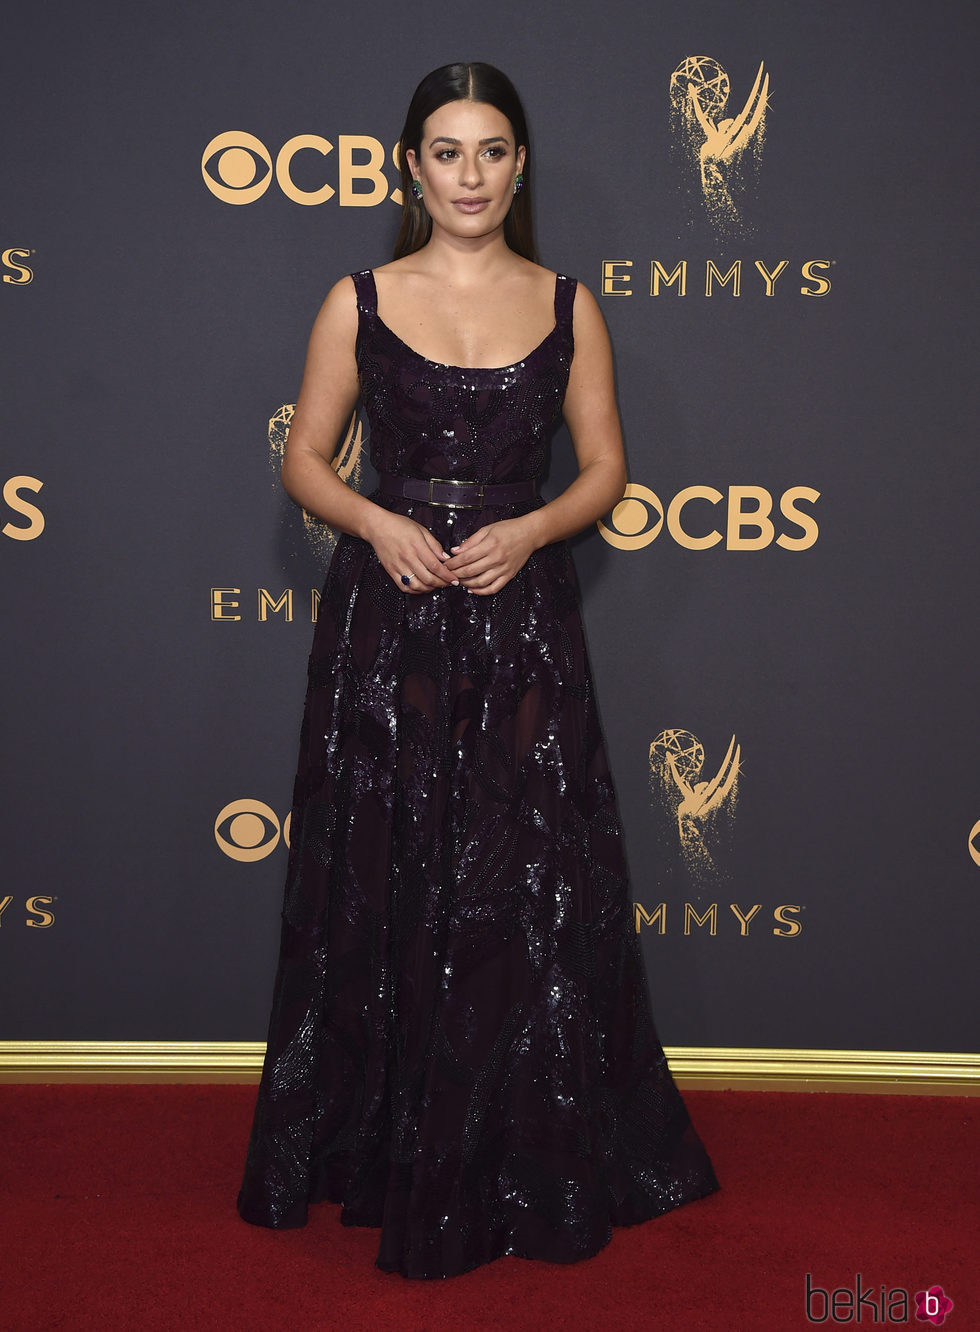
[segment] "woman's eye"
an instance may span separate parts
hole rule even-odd
[[[507,149],[501,146],[491,146],[485,150],[484,155],[487,159],[495,161],[502,159],[507,155]],[[437,160],[444,161],[448,161],[459,157],[459,151],[454,148],[447,148],[437,152],[436,156]]]

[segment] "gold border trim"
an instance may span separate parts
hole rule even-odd
[[[0,1041],[0,1083],[35,1082],[257,1082],[261,1072],[266,1043],[258,1042]]]
[[[980,1055],[963,1053],[803,1049],[664,1047],[671,1070],[680,1088],[908,1093],[915,1094],[980,1095]],[[0,1041],[0,1083],[96,1082],[109,1083],[142,1082],[257,1083],[266,1045],[256,1042]]]
[[[866,1092],[957,1095],[980,1095],[980,1054],[951,1052],[925,1052],[816,1049],[664,1047],[670,1067],[679,1086],[689,1088],[737,1088],[763,1090]]]

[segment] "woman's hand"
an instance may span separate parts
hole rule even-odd
[[[423,526],[414,520],[379,507],[378,514],[373,519],[369,539],[381,563],[400,591],[412,594],[424,593],[452,584],[456,579],[456,575],[447,571],[450,558],[433,535]],[[408,586],[403,581],[403,576],[410,576]]]
[[[522,518],[499,520],[479,529],[457,546],[452,547],[452,556],[442,569],[470,591],[480,595],[490,595],[504,587],[524,565],[536,547],[528,523]]]

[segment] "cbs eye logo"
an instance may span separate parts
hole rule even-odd
[[[968,838],[968,848],[971,858],[976,865],[980,867],[980,820],[978,820],[971,829]]]
[[[291,816],[287,815],[282,825],[274,811],[263,802],[253,799],[240,799],[227,804],[217,815],[214,825],[214,836],[219,849],[231,859],[243,862],[254,862],[264,859],[275,850],[281,838],[288,849]]]
[[[389,196],[389,183],[383,171],[386,159],[385,148],[375,137],[363,135],[338,135],[336,157],[331,159],[331,171],[322,170],[319,159],[325,161],[334,151],[334,144],[321,136],[307,133],[290,138],[278,151],[274,164],[270,151],[255,135],[242,131],[228,131],[215,136],[205,147],[201,161],[202,176],[209,191],[225,204],[242,205],[253,203],[267,191],[274,177],[283,194],[293,202],[306,206],[321,205],[337,195],[339,206],[373,207]],[[304,183],[295,180],[292,165],[299,154],[303,154],[298,172]],[[390,199],[400,206],[403,199],[400,188],[391,188]],[[389,156],[397,171],[399,150],[397,143]],[[330,173],[337,187],[321,177]],[[323,182],[309,189],[313,177]]]
[[[609,525],[600,520],[597,525],[602,536],[610,544],[620,549],[631,550],[640,548],[649,544],[658,536],[663,526],[665,513],[662,503],[653,491],[642,485],[630,483],[626,487],[623,498],[614,508],[609,517]]]
[[[775,500],[767,489],[754,485],[730,486],[726,495],[711,486],[696,485],[683,488],[666,504],[647,486],[630,483],[606,522],[597,522],[600,534],[610,544],[621,550],[636,550],[651,544],[665,527],[676,544],[691,550],[708,549],[723,542],[727,550],[758,550],[774,543],[784,549],[802,551],[814,545],[820,532],[812,514],[798,507],[801,502],[812,506],[820,497],[820,492],[808,486],[790,487],[779,498],[779,513],[792,529],[778,533],[772,516]]]

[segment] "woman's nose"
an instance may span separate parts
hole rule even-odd
[[[470,157],[463,156],[461,164],[460,181],[463,186],[474,187],[483,180],[478,156]]]

